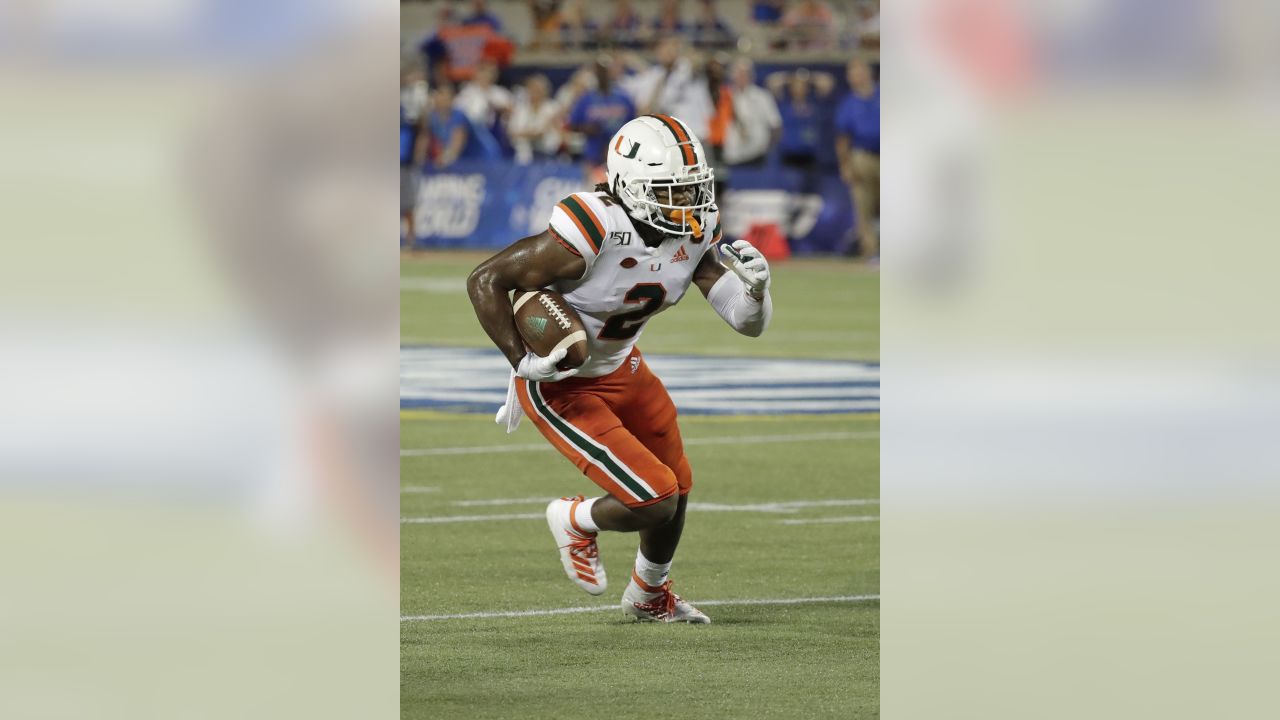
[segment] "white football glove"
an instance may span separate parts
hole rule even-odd
[[[529,351],[515,370],[516,375],[525,379],[538,382],[556,382],[573,376],[578,373],[578,368],[562,371],[557,369],[556,365],[567,355],[567,349],[561,349],[543,358]]]
[[[762,299],[769,285],[770,273],[768,264],[762,253],[747,241],[739,239],[731,244],[721,243],[718,247],[721,254],[721,258],[727,265],[742,281],[749,295],[758,300]]]

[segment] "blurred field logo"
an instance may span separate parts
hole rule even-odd
[[[447,174],[425,176],[420,185],[415,219],[417,231],[420,235],[431,235],[447,238],[464,238],[473,234],[477,228],[485,195],[485,176],[481,174],[459,175]]]

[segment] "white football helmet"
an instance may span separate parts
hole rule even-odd
[[[702,145],[682,121],[668,115],[645,115],[628,121],[612,138],[606,155],[606,165],[609,189],[621,201],[632,219],[671,234],[703,236],[703,212],[714,205],[714,171],[707,163],[707,157]]]

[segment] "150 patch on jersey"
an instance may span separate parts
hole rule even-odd
[[[616,241],[617,246],[627,246],[631,244],[632,233],[629,231],[612,231],[609,236],[609,240]]]

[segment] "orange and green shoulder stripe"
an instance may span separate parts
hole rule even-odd
[[[588,204],[577,195],[570,195],[557,205],[572,221],[589,244],[593,252],[598,254],[604,243],[605,232],[604,225]]]

